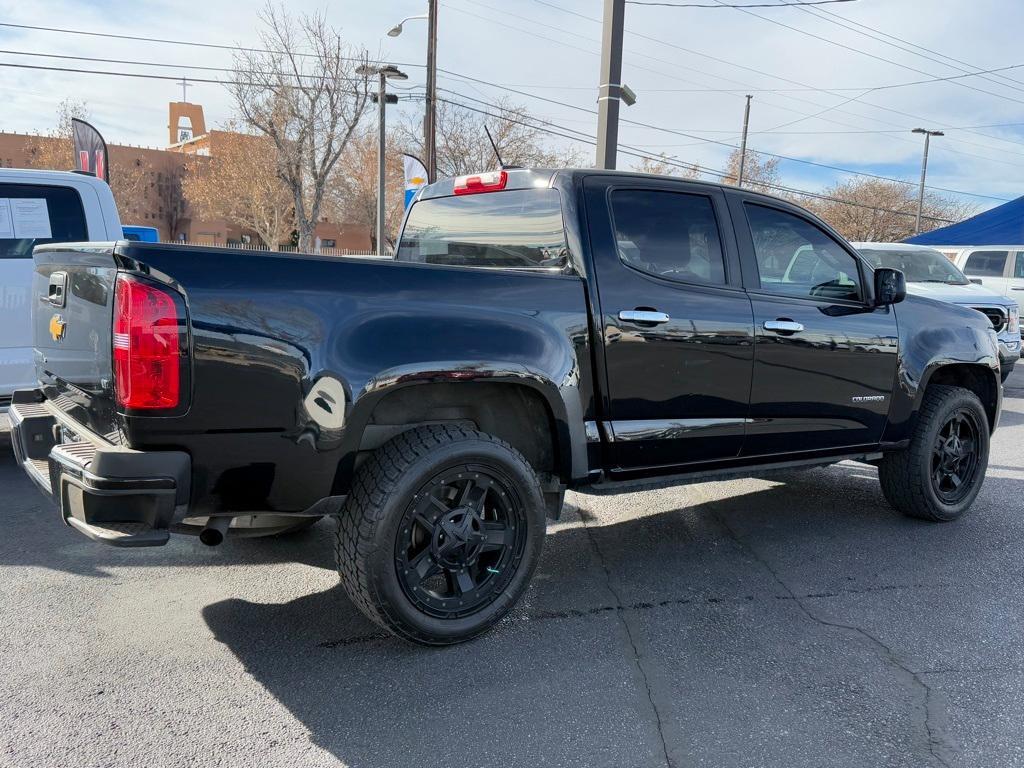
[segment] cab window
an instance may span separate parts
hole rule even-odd
[[[726,281],[723,251],[712,201],[708,196],[660,190],[614,190],[610,199],[618,252],[621,260],[629,266],[655,276],[685,282],[723,285]]]
[[[1024,252],[1018,252],[1016,255],[1015,266],[1013,276],[1016,278],[1024,278]]]
[[[782,210],[752,203],[744,203],[753,243],[761,290],[771,293],[817,299],[860,301],[863,295],[860,282],[860,274],[857,260],[832,237],[806,219]]]
[[[965,264],[964,272],[968,275],[984,277],[1003,277],[1008,251],[974,251],[968,258]]]
[[[35,245],[57,242],[71,242],[88,240],[88,232],[84,210],[79,194],[71,188],[24,184],[0,184],[0,259],[30,259]]]
[[[395,256],[396,261],[472,267],[539,269],[555,271],[567,267],[568,255],[558,190],[544,188],[506,191],[426,199],[416,202],[410,210]]]

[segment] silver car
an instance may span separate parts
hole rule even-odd
[[[998,337],[1003,381],[1009,376],[1021,354],[1020,310],[1016,301],[989,288],[973,283],[948,259],[940,252],[929,247],[898,243],[859,242],[852,245],[875,267],[883,267],[901,270],[906,276],[908,292],[921,296],[973,308],[989,317]]]

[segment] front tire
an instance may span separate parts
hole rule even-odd
[[[987,467],[989,452],[989,426],[987,416],[977,396],[969,390],[956,386],[934,385],[926,391],[910,446],[904,451],[887,454],[879,464],[879,477],[884,495],[893,507],[909,516],[930,521],[946,522],[958,519],[969,509],[980,491]]]
[[[431,425],[404,432],[376,451],[359,470],[338,522],[336,554],[341,581],[354,603],[374,622],[399,637],[425,645],[448,645],[475,638],[502,619],[524,592],[540,557],[545,529],[545,502],[537,475],[520,453],[499,438],[458,426]]]

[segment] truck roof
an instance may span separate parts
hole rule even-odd
[[[8,183],[65,184],[73,181],[77,185],[84,185],[92,187],[106,187],[107,183],[93,175],[71,171],[60,171],[40,169],[12,168],[0,168],[0,181]]]
[[[613,175],[625,178],[665,179],[681,181],[698,186],[736,190],[736,186],[719,182],[689,179],[679,177],[622,170],[609,170],[593,168],[567,168],[561,169],[539,168],[504,168],[508,176],[504,189],[511,190],[553,186],[557,177],[570,181],[582,176],[601,175]],[[428,199],[453,195],[455,178],[444,178],[423,187],[416,199]],[[744,188],[743,193],[757,195],[774,200],[783,198]],[[500,169],[492,169],[478,172],[482,174],[495,172]]]

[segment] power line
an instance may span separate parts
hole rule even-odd
[[[861,55],[920,74],[934,77],[933,73],[890,59],[869,52],[817,34],[786,23],[745,9],[741,6],[727,5],[721,0],[713,0],[721,7],[728,7],[767,22]],[[954,81],[954,84],[997,98],[1024,104],[1023,100],[985,90],[965,83]]]
[[[143,42],[207,48],[240,52],[280,54],[286,53],[278,50],[201,42],[120,34],[63,28],[0,22],[0,27],[12,28],[68,34]],[[425,67],[425,64],[404,62],[389,62],[401,67]],[[355,57],[337,57],[342,60],[356,62],[362,62],[363,58]],[[306,53],[295,53],[294,55],[304,58],[316,58],[316,54]]]
[[[790,162],[794,162],[846,173],[914,186],[914,182],[846,168],[759,150],[759,154]],[[731,143],[699,136],[679,130],[649,124],[638,121],[620,118],[620,122],[631,125],[694,139],[700,142],[712,144],[735,150],[739,150],[737,146]],[[506,89],[508,91],[560,106],[596,115],[596,110],[514,89]],[[930,186],[934,190],[959,195],[1007,202],[1009,199],[940,187]],[[486,85],[496,85],[488,81],[464,75],[458,75],[459,77]],[[449,74],[446,70],[440,69],[444,73]]]
[[[164,80],[175,79],[179,76],[164,76],[152,74],[80,69],[76,68],[0,63],[2,67],[38,70]],[[835,171],[909,185],[914,183],[903,180],[774,153],[763,151],[759,153],[785,161],[799,163]],[[652,130],[670,133],[735,150],[736,146],[730,143],[707,138],[681,131],[631,120],[623,120],[624,123]],[[151,42],[191,45],[188,41],[147,38],[44,27],[35,27],[42,30],[107,37],[135,39]],[[505,88],[511,92],[596,115],[596,111],[556,100],[550,99],[514,89]],[[932,189],[958,195],[1005,201],[1006,198],[932,186]],[[443,70],[438,70],[464,79],[495,87],[502,87],[488,81]],[[212,44],[194,43],[204,47],[217,47],[233,50],[262,50],[258,49],[243,49],[237,46],[220,46]],[[227,80],[191,78],[195,82],[226,84]],[[24,25],[0,23],[0,26],[28,27]],[[546,5],[552,5],[542,0],[536,0]]]
[[[750,72],[756,75],[803,87],[833,96],[839,96],[833,89],[815,88],[805,83],[718,57],[708,53],[687,48],[676,43],[634,31],[627,30],[627,34],[645,40],[678,50],[688,54]],[[863,101],[858,102],[865,106],[899,115],[920,122],[939,124],[943,122],[935,119],[909,113],[879,104]],[[601,20],[562,6],[548,0],[532,0],[537,3],[553,9],[601,25]],[[843,112],[854,117],[899,128],[908,132],[912,126],[897,126],[893,123],[878,118],[853,112]],[[1002,142],[1024,146],[1024,142],[1020,142],[979,132],[971,129],[962,129],[981,136]],[[823,104],[792,96],[783,97],[811,104],[819,109]],[[858,127],[829,118],[820,118],[824,121],[848,127]],[[792,111],[798,111],[762,99],[761,103]],[[906,137],[893,136],[896,140],[917,144]],[[720,75],[711,76],[729,82],[740,82]],[[991,146],[987,148],[997,151],[1003,151]]]
[[[575,132],[570,128],[565,128],[556,124],[530,117],[529,120],[562,129],[562,131],[543,128],[505,114],[497,114],[444,98],[438,100],[469,111],[516,124],[549,134],[591,145],[597,145],[595,140],[562,132],[566,131]],[[914,218],[915,213],[864,204],[818,193],[769,182],[757,182],[762,186],[793,194],[875,211],[881,211]],[[695,169],[705,175],[727,176],[727,171],[683,163],[671,158],[649,154],[628,145],[620,144],[620,153],[635,158],[661,162],[668,166],[689,170]],[[952,223],[952,220],[933,216],[923,216],[922,218],[943,223]],[[443,89],[474,102],[479,100],[455,92],[448,89]],[[498,105],[489,105],[497,109],[503,109]]]
[[[653,0],[625,0],[626,4],[645,6],[655,6],[679,8],[718,8],[722,7],[731,8],[772,8],[821,5],[839,3],[854,2],[857,0],[811,0],[803,2],[760,3],[741,5],[723,5],[692,3],[684,3],[664,2]]]

